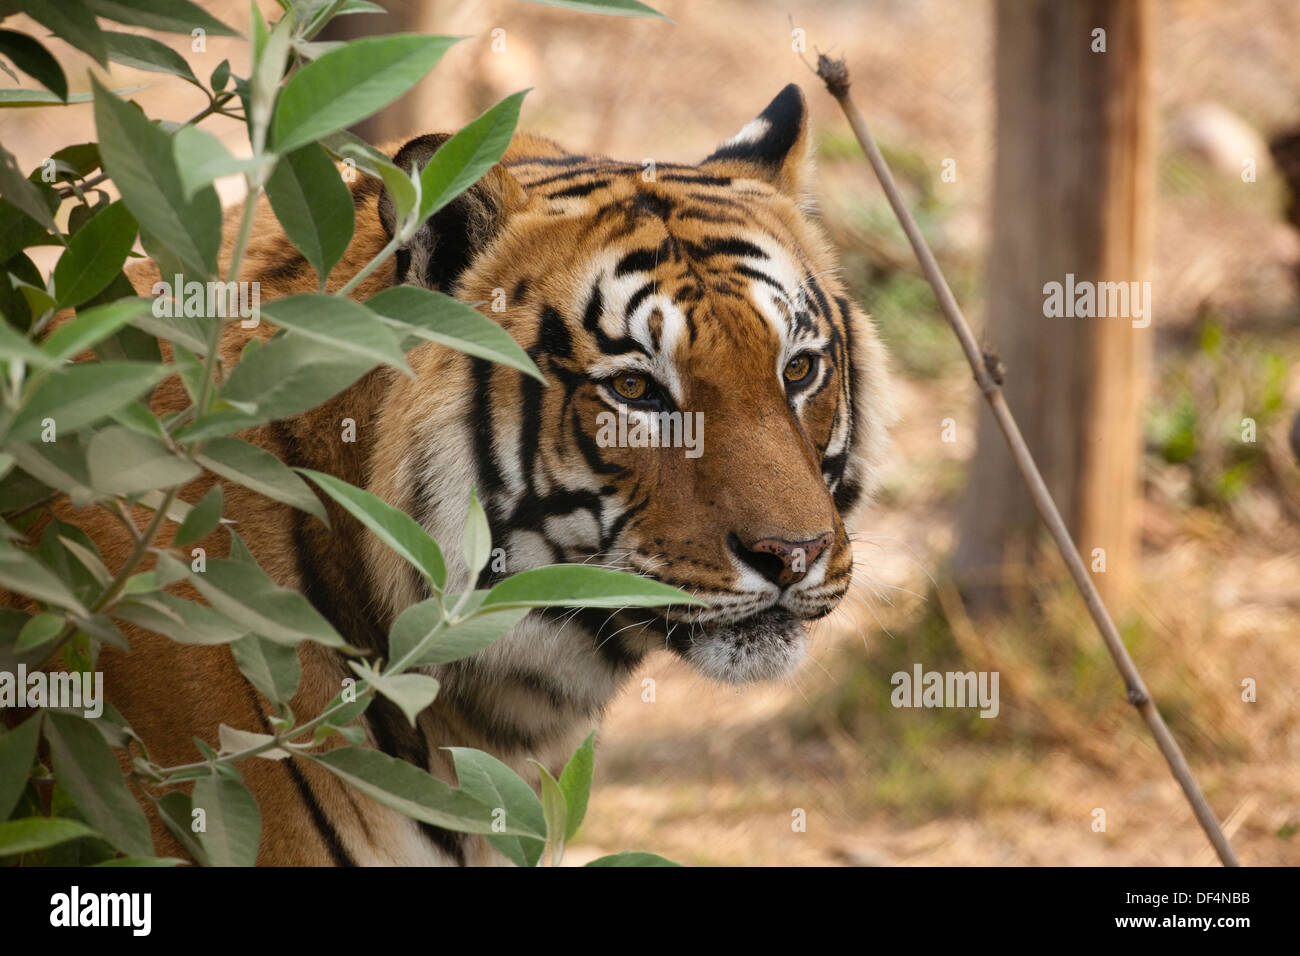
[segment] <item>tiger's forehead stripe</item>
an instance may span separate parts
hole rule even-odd
[[[658,282],[648,281],[645,272],[626,268],[626,256],[611,268],[609,258],[595,268],[593,281],[599,286],[606,311],[600,321],[611,339],[629,339],[642,346],[635,366],[652,376],[667,388],[678,404],[684,399],[681,375],[675,360],[681,341],[688,335],[686,315],[670,295],[657,291]],[[612,374],[627,367],[627,356],[618,356],[597,364],[598,374]]]
[[[743,297],[746,292],[782,347],[777,358],[789,352],[798,341],[818,338],[810,323],[806,309],[798,308],[805,271],[776,239],[755,228],[741,234],[682,238],[664,224],[661,228],[669,234],[659,242],[638,246],[618,254],[616,260],[606,257],[592,270],[602,309],[598,324],[603,344],[636,342],[650,364],[644,370],[662,376],[664,385],[677,386],[678,372],[669,363],[655,361],[656,356],[676,354],[684,331],[691,342],[695,341],[695,304],[710,293],[723,292]],[[680,387],[672,387],[674,395],[680,397]]]

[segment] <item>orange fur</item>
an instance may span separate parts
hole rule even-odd
[[[573,435],[607,407],[596,384],[580,382],[603,355],[580,327],[590,298],[590,268],[642,248],[706,249],[721,234],[776,236],[774,250],[816,278],[820,306],[860,379],[850,382],[848,365],[830,370],[827,385],[794,415],[779,378],[780,338],[748,301],[729,254],[673,269],[654,264],[655,295],[702,296],[710,319],[692,332],[690,379],[683,385],[692,407],[706,408],[708,453],[697,460],[663,453],[649,471],[634,449],[605,449],[620,493],[652,503],[629,521],[621,547],[632,566],[688,590],[723,593],[733,585],[727,535],[800,541],[829,533],[826,579],[846,577],[853,562],[842,515],[822,470],[824,453],[846,420],[856,429],[846,474],[866,492],[883,449],[883,425],[889,416],[883,354],[868,322],[834,285],[832,251],[801,209],[802,158],[806,137],[801,115],[789,159],[770,170],[728,155],[694,167],[664,167],[656,181],[646,181],[637,167],[596,158],[579,163],[550,141],[522,135],[467,200],[496,231],[481,242],[454,290],[466,302],[490,301],[503,289],[511,300],[505,314],[490,313],[524,348],[539,348],[548,308],[568,322],[571,349],[535,352],[544,372],[556,382],[571,374],[579,384],[530,392],[520,374],[498,366],[483,373],[462,353],[427,343],[408,353],[413,379],[379,368],[337,397],[291,421],[260,426],[240,435],[291,462],[336,475],[416,514],[428,489],[421,462],[434,458],[450,474],[449,489],[472,482],[470,451],[457,451],[455,429],[474,415],[473,376],[486,374],[491,402],[488,424],[505,450],[531,419],[543,422],[536,467],[551,477],[572,474],[585,455]],[[127,718],[162,766],[194,761],[194,736],[213,742],[218,724],[262,732],[273,709],[240,675],[228,647],[184,646],[125,624],[132,651],[103,650],[107,697]],[[224,479],[224,512],[266,572],[285,588],[322,590],[374,617],[384,630],[398,611],[421,597],[401,560],[329,501],[330,528]],[[445,692],[419,720],[426,741],[492,749],[522,772],[528,755],[553,766],[587,733],[592,715],[576,704],[542,717],[535,687],[501,682],[470,708],[470,670],[458,670],[444,679]],[[263,809],[259,863],[336,863],[288,762],[252,759],[240,768]],[[309,763],[295,759],[296,768],[357,861],[418,862],[412,825]],[[263,301],[316,289],[315,273],[286,240],[265,200],[260,202],[240,278],[260,282]],[[364,177],[354,184],[356,235],[328,284],[335,291],[384,246],[379,183]],[[300,717],[318,714],[349,673],[339,655],[316,644],[300,646],[303,679],[291,708]],[[51,510],[90,535],[111,570],[126,561],[133,541],[113,518],[98,508],[77,510],[63,499]],[[530,715],[537,726],[535,751],[503,749],[483,728],[520,722]],[[251,337],[267,338],[274,331],[265,320],[256,330],[229,323],[220,342],[227,371]],[[437,521],[454,578],[464,501],[459,499]],[[189,398],[175,377],[158,388],[151,405],[160,414],[186,408]],[[352,293],[360,301],[395,283],[397,265],[390,259]],[[159,853],[185,856],[145,800]],[[138,292],[147,295],[159,277],[156,264],[146,261],[128,272]],[[210,558],[226,555],[229,537],[220,529],[198,544]],[[717,217],[691,220],[659,213],[669,207],[715,209]],[[195,503],[215,481],[209,474],[183,487],[181,499]],[[445,751],[431,749],[429,770],[453,780]],[[356,421],[356,443],[337,440],[342,418]],[[228,213],[223,273],[240,209]],[[471,842],[466,862],[488,861],[486,844]],[[301,576],[304,548],[315,563],[313,583]],[[560,676],[552,693],[582,695]],[[492,649],[483,666],[498,666],[506,650]],[[169,546],[174,526],[167,523],[158,543]],[[576,173],[551,186],[557,169]],[[135,521],[142,527],[150,512],[136,508]],[[187,584],[175,593],[198,599]],[[673,320],[659,313],[659,332]]]

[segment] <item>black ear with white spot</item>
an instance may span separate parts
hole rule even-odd
[[[509,214],[526,202],[522,186],[498,163],[474,185],[429,218],[396,255],[397,282],[418,285],[450,294],[472,260],[501,230]],[[422,169],[437,150],[450,138],[449,134],[428,134],[407,142],[393,158],[394,164],[407,173],[413,168]],[[397,208],[385,188],[380,195],[378,208],[381,224],[391,239],[396,228]]]
[[[726,166],[739,165],[747,168],[748,175],[765,179],[786,192],[797,195],[803,184],[803,168],[806,161],[807,139],[807,109],[804,96],[798,85],[792,83],[784,88],[759,115],[706,159],[702,166]],[[732,175],[746,175],[739,170]]]

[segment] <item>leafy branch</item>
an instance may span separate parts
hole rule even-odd
[[[324,45],[312,39],[334,16],[380,10],[364,0],[280,0],[285,16],[268,25],[253,7],[251,75],[239,78],[222,61],[204,84],[181,55],[154,39],[55,16],[36,0],[21,10],[105,67],[112,61],[179,79],[203,91],[208,104],[183,123],[156,122],[92,77],[90,94],[69,94],[64,70],[36,38],[0,30],[0,50],[47,89],[4,91],[3,106],[93,101],[97,141],[65,148],[24,177],[12,155],[0,148],[0,488],[6,504],[0,538],[0,585],[31,609],[0,608],[0,661],[91,669],[103,643],[129,650],[120,622],[185,643],[228,644],[241,671],[277,709],[270,735],[221,726],[217,748],[195,739],[203,760],[163,767],[111,703],[96,721],[62,710],[40,711],[0,737],[0,822],[0,855],[56,861],[65,845],[90,842],[121,862],[180,862],[155,859],[148,824],[125,779],[134,779],[186,850],[200,863],[247,864],[255,860],[262,821],[237,765],[251,759],[309,759],[373,798],[418,820],[483,835],[516,864],[537,865],[547,845],[556,864],[585,814],[594,740],[589,736],[557,779],[541,768],[543,799],[507,765],[479,751],[454,748],[458,788],[417,767],[364,747],[355,722],[378,694],[393,702],[413,723],[439,691],[427,669],[475,654],[515,626],[535,606],[623,607],[699,603],[658,582],[604,568],[562,565],[520,572],[483,591],[471,586],[492,549],[487,521],[471,493],[462,592],[450,593],[442,551],[419,523],[372,494],[328,475],[291,468],[236,433],[309,411],[381,364],[409,373],[404,352],[430,341],[543,378],[519,344],[475,307],[425,289],[393,287],[360,304],[350,297],[436,212],[475,183],[500,158],[511,140],[525,91],[507,97],[452,137],[423,168],[404,170],[343,130],[408,91],[456,40],[411,34]],[[388,635],[389,662],[365,660],[304,597],[271,581],[223,516],[222,483],[191,503],[180,492],[205,472],[326,520],[317,488],[418,570],[433,596],[399,614]],[[232,173],[244,176],[246,190],[224,283],[240,283],[260,197],[265,194],[287,237],[318,273],[319,291],[271,302],[263,312],[280,330],[267,341],[253,340],[230,370],[220,356],[226,329],[246,317],[182,310],[163,320],[123,272],[137,239],[165,275],[217,283],[224,216],[213,183]],[[353,201],[343,177],[354,169],[382,180],[398,211],[396,234],[384,249],[326,295],[327,281],[353,239]],[[301,677],[297,648],[308,640],[349,653],[356,679],[317,715],[299,721],[289,707]],[[185,34],[198,26],[215,36],[235,33],[188,0],[170,0],[166,11],[118,3],[95,11],[106,20]],[[122,526],[132,547],[111,572],[93,540],[55,513],[63,498],[78,508],[96,506]],[[212,115],[240,121],[247,129],[251,155],[238,158],[197,125]],[[160,415],[146,401],[155,386],[174,376],[184,385],[189,405]],[[557,0],[553,5],[640,16],[654,13],[634,0]],[[184,551],[224,525],[231,541],[228,558]],[[63,247],[54,271],[43,276],[25,250],[44,243]],[[599,865],[645,865],[659,858],[622,854]],[[190,829],[190,815],[214,809],[203,832]],[[53,787],[59,809],[51,811],[36,789]],[[119,769],[114,747],[133,757],[127,777]],[[36,763],[41,738],[47,743],[53,768]],[[169,548],[157,544],[168,521],[174,526]],[[189,585],[203,600],[181,598],[177,586]],[[101,185],[111,182],[122,198],[112,203]]]

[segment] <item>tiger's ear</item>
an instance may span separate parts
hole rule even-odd
[[[499,234],[509,216],[527,203],[524,190],[505,168],[497,163],[475,184],[428,219],[396,254],[397,283],[413,284],[450,294],[473,258]],[[423,135],[406,143],[392,159],[398,168],[408,172],[413,168],[422,169],[437,150],[451,137],[448,133]],[[381,223],[389,239],[395,234],[397,214],[396,207],[386,188],[381,192],[378,207]]]
[[[756,174],[790,195],[799,195],[804,185],[804,168],[807,161],[807,111],[805,99],[799,86],[793,83],[786,86],[759,115],[728,140],[702,163],[702,167],[715,166],[723,168],[737,163],[749,168],[751,176]]]

